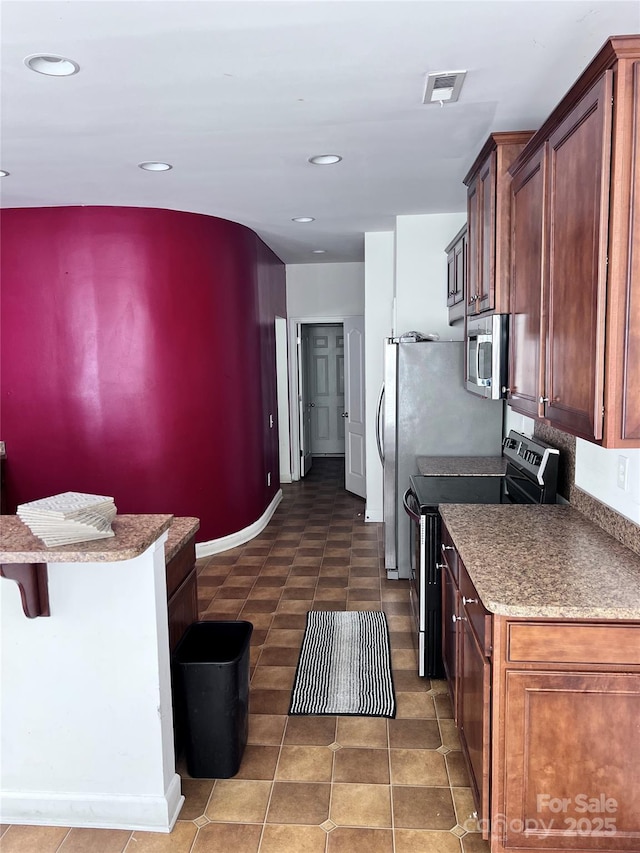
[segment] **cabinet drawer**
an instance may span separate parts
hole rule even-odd
[[[468,575],[463,563],[459,560],[459,583],[461,607],[461,615],[468,620],[471,628],[475,634],[479,644],[486,654],[490,652],[491,637],[490,624],[491,616],[482,603],[475,588]]]
[[[194,567],[195,563],[195,536],[192,536],[187,542],[173,557],[166,565],[167,591],[168,598],[171,597]]]
[[[512,662],[526,662],[552,664],[565,663],[627,665],[640,665],[640,626],[627,626],[619,624],[560,624],[543,623],[531,624],[509,623],[508,630],[507,661]]]

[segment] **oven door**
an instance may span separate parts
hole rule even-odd
[[[425,529],[424,518],[421,514],[418,501],[412,490],[408,488],[403,497],[403,503],[405,511],[409,517],[410,537],[410,596],[411,608],[418,632],[424,632],[424,603],[421,596],[425,581]]]

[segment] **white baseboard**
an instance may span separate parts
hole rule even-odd
[[[261,517],[255,522],[242,530],[224,537],[196,544],[196,558],[209,556],[220,553],[248,542],[264,530],[282,499],[282,491],[280,488]]]
[[[169,833],[173,828],[185,799],[181,792],[181,780],[179,774],[174,774],[164,796],[143,796],[109,795],[82,793],[16,792],[4,791],[0,792],[0,821],[4,824],[61,826],[89,828],[121,829]]]
[[[365,513],[365,522],[384,522],[383,508],[378,508],[366,506]]]
[[[280,472],[279,477],[281,485],[282,483],[289,484],[293,482],[290,472]]]

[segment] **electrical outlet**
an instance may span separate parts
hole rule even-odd
[[[269,487],[271,484],[271,475],[270,471],[267,475],[267,486]]]
[[[626,491],[628,487],[628,465],[629,461],[627,456],[620,455],[618,456],[617,475],[617,486],[621,489]]]

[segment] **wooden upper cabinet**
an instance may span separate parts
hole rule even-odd
[[[510,406],[522,413],[543,419],[560,429],[608,447],[640,447],[640,264],[637,247],[640,239],[640,106],[640,36],[611,38],[512,165],[512,276]]]
[[[543,397],[544,415],[555,426],[589,438],[601,439],[602,435],[605,297],[612,105],[612,72],[608,70],[551,134],[547,145],[549,181],[548,214],[547,223],[548,275],[542,279],[548,302],[546,377]]]
[[[466,283],[467,228],[466,223],[445,249],[447,256],[447,304],[449,311],[449,324],[451,325],[460,320],[464,319],[464,303]]]
[[[532,136],[532,131],[491,134],[463,182],[468,188],[467,211],[468,215],[467,252],[468,256],[466,301],[468,314],[477,314],[485,312],[509,313],[510,233],[510,176],[507,170]]]

